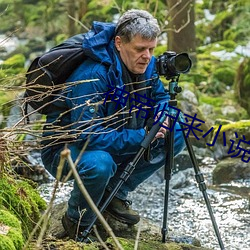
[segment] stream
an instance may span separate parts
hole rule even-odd
[[[210,158],[205,158],[202,163],[201,170],[203,174],[207,188],[207,192],[219,230],[223,242],[226,250],[250,250],[250,202],[249,198],[250,188],[250,180],[244,180],[234,181],[230,183],[216,186],[212,185],[212,171],[215,166],[215,162]],[[197,185],[194,175],[194,168],[189,168],[174,173],[170,181],[170,187],[168,209],[168,219],[167,223],[170,234],[172,231],[176,237],[190,237],[198,239],[203,247],[207,247],[216,250],[220,250],[219,244],[202,194]],[[154,224],[159,226],[159,233],[162,226],[162,221],[164,209],[165,181],[162,172],[164,171],[159,171],[152,176],[137,188],[136,192],[131,193],[129,197],[133,202],[132,208],[138,210],[141,216],[148,219]],[[68,199],[72,186],[72,181],[61,187],[57,194],[55,202],[59,203]],[[49,201],[54,182],[43,184],[39,187],[42,197],[47,201]]]

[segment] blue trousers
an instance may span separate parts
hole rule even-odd
[[[120,176],[127,164],[132,161],[135,155],[118,156],[112,155],[107,152],[99,150],[94,150],[92,151],[85,151],[82,155],[77,165],[77,170],[83,183],[96,205],[100,203],[105,190],[112,190],[120,180]],[[139,161],[134,170],[126,182],[120,188],[116,196],[121,199],[126,199],[128,193],[136,189],[136,187],[144,181],[165,164],[166,150],[164,146],[164,139],[159,139],[152,144],[151,153],[151,162],[145,161],[143,156]],[[74,186],[68,203],[68,216],[74,220],[79,221],[81,211],[86,210],[81,220],[81,226],[87,226],[93,221],[94,214],[80,191],[76,182],[74,182]],[[42,151],[42,158],[45,168],[54,176],[56,176],[57,168],[59,163],[61,148],[55,151],[52,147]],[[185,145],[184,139],[181,131],[176,131],[174,141],[174,154],[176,155],[184,149]],[[71,156],[74,162],[82,150],[73,143],[68,146],[71,152]],[[66,163],[63,170],[63,175],[66,175],[70,169],[69,165]]]

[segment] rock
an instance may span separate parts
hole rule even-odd
[[[190,185],[190,176],[193,176],[193,169],[189,168],[189,169],[184,170],[177,173],[173,175],[171,179],[170,186],[172,189],[176,189],[185,187],[189,185]]]
[[[227,183],[233,180],[244,179],[249,179],[250,177],[250,168],[249,163],[247,163],[243,162],[240,158],[225,158],[217,164],[213,172],[213,183],[216,184]]]
[[[162,243],[161,230],[159,227],[153,224],[149,220],[141,219],[140,223],[134,226],[129,226],[125,224],[119,222],[104,213],[105,218],[109,225],[121,244],[125,249],[130,250],[134,249],[135,240],[138,235],[140,231],[138,244],[140,245],[139,249],[170,250],[178,249],[183,250],[210,250],[207,248],[201,247],[199,242],[196,238],[183,236],[177,236],[171,231],[166,239],[166,243]],[[64,230],[61,223],[61,216],[65,213],[67,206],[66,202],[54,205],[51,215],[51,220],[48,227],[47,234],[43,244],[47,245],[46,244],[46,240],[55,247],[57,244],[61,246],[62,245],[67,245],[68,248],[59,248],[62,249],[74,249],[73,246],[74,244],[76,247],[86,243],[78,243],[64,239],[58,239],[56,237],[62,234]],[[86,249],[100,249],[104,249],[95,243],[90,243]],[[114,244],[112,238],[108,237],[110,238],[105,239],[107,244],[110,248],[108,249],[114,249]],[[69,248],[69,241],[72,248]],[[92,248],[91,245],[94,244]],[[63,240],[64,244],[61,241]]]

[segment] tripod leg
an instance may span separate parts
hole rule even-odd
[[[169,131],[165,140],[166,155],[165,168],[165,188],[164,207],[163,221],[162,232],[162,242],[165,243],[166,241],[166,237],[168,230],[167,226],[168,214],[168,208],[169,192],[169,188],[170,180],[172,175],[172,171],[174,162],[174,129],[171,131]],[[173,126],[173,121],[174,120],[170,119],[170,128],[174,127]]]
[[[200,170],[198,164],[197,160],[195,156],[194,152],[189,139],[190,138],[186,137],[183,127],[183,125],[181,125],[183,134],[186,144],[192,163],[194,168],[196,181],[197,181],[199,188],[202,193],[211,219],[215,233],[219,243],[221,250],[224,250],[225,248],[221,238],[221,236],[216,222],[208,196],[206,190],[206,184],[205,184],[203,175]]]

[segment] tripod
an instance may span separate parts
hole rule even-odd
[[[179,77],[176,79],[172,79],[169,83],[169,89],[170,99],[169,104],[170,108],[169,111],[169,125],[170,131],[166,138],[166,148],[169,150],[166,150],[165,173],[165,189],[164,206],[164,210],[162,232],[162,242],[166,243],[167,227],[168,203],[169,189],[169,185],[171,177],[174,160],[174,129],[171,131],[171,128],[173,128],[174,122],[173,116],[175,115],[173,107],[177,107],[177,102],[175,98],[177,93],[181,92],[181,88],[178,85],[178,81]],[[150,145],[161,126],[167,117],[166,112],[159,120],[151,129],[143,141],[142,141],[140,150],[137,153],[134,158],[126,167],[120,177],[119,181],[99,210],[101,213],[105,210],[112,200],[122,185],[127,180],[134,170],[138,162]],[[185,134],[184,129],[182,124],[181,126],[186,145],[194,168],[196,180],[202,193],[210,216],[221,250],[225,250],[211,206],[208,197],[206,190],[206,185],[204,181],[204,178],[200,170],[192,147],[189,138]],[[87,238],[93,227],[97,219],[96,215],[93,220],[87,228],[86,228],[82,234],[83,239],[87,239]]]
[[[164,210],[162,232],[162,242],[165,243],[166,241],[166,235],[168,231],[167,226],[168,207],[169,189],[169,185],[172,173],[173,166],[174,162],[174,129],[171,131],[174,125],[174,120],[173,118],[175,114],[173,107],[177,107],[177,101],[175,98],[177,94],[181,92],[181,87],[178,86],[178,77],[177,80],[172,79],[169,84],[169,89],[170,99],[169,104],[170,108],[169,111],[170,121],[169,127],[171,132],[169,132],[166,138],[166,148],[169,148],[166,152],[165,171],[165,191]],[[185,131],[184,124],[180,123],[187,149],[189,153],[190,158],[194,168],[196,181],[202,194],[208,210],[210,217],[217,239],[220,246],[221,250],[225,250],[225,249],[212,209],[206,190],[206,186],[203,175],[199,168],[199,166],[192,147],[189,137],[186,136]],[[183,121],[181,112],[178,120]]]

